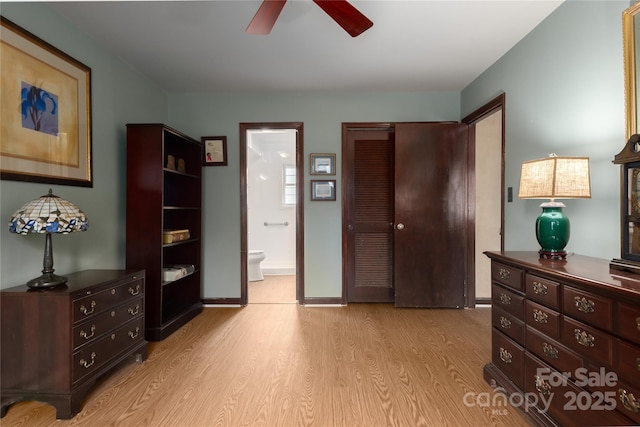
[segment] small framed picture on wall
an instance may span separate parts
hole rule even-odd
[[[335,167],[336,155],[334,154],[327,154],[312,153],[310,156],[310,175],[335,175],[336,171]]]
[[[209,136],[207,137],[201,137],[201,139],[203,150],[203,161],[202,159],[203,166],[227,166],[227,153],[226,136]]]
[[[311,180],[311,201],[336,201],[336,180]]]

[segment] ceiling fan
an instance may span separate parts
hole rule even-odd
[[[373,23],[353,6],[345,0],[312,0],[322,9],[338,24],[353,37],[356,37],[371,27]],[[246,30],[248,34],[265,35],[270,33],[287,0],[264,0]]]

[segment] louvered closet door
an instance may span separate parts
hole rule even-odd
[[[352,129],[347,132],[347,144],[343,154],[345,181],[349,187],[345,192],[351,196],[345,201],[346,209],[346,244],[345,253],[346,259],[347,302],[394,302],[393,275],[393,206],[394,146],[392,129],[372,130]]]

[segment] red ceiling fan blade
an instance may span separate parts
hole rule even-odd
[[[338,24],[353,37],[356,37],[371,27],[373,23],[353,6],[345,0],[312,0],[320,7]]]
[[[258,35],[266,35],[270,33],[287,0],[264,0],[246,30],[246,33]]]

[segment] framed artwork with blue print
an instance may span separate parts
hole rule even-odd
[[[1,16],[0,41],[2,106],[0,117],[2,123],[0,139],[0,179],[92,187],[91,130],[91,69],[75,59],[7,19]]]

